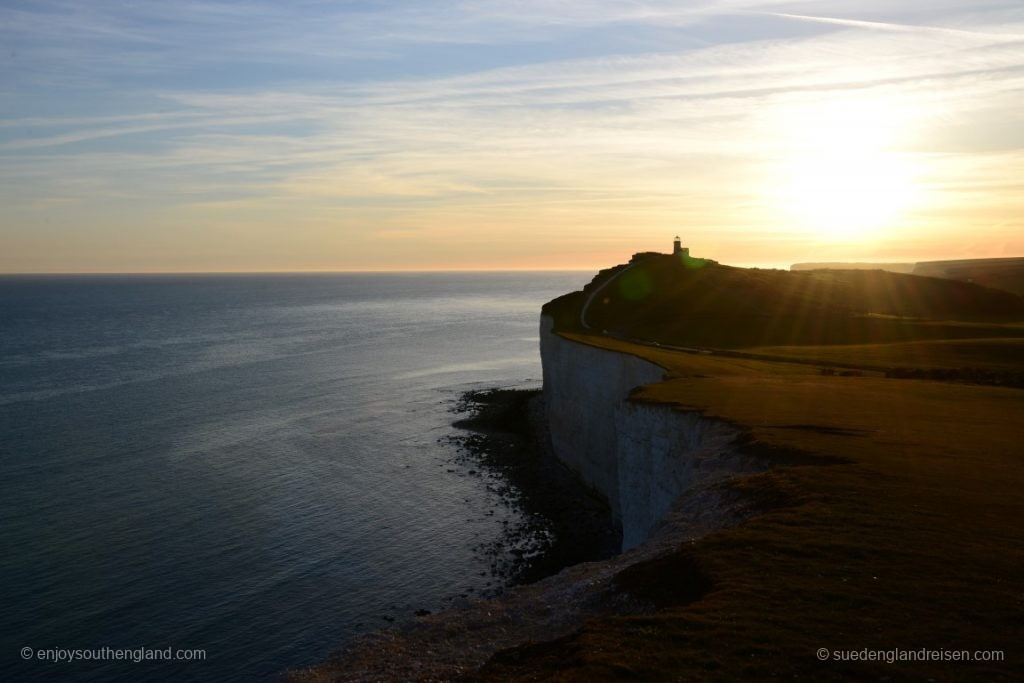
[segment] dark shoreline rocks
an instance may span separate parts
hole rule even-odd
[[[606,500],[586,485],[551,452],[543,418],[543,396],[539,390],[492,389],[466,392],[453,410],[469,415],[452,423],[469,433],[453,437],[469,467],[484,469],[498,476],[509,485],[502,495],[524,512],[525,522],[507,530],[503,537],[484,551],[493,556],[493,571],[510,584],[532,583],[578,563],[606,559],[617,554],[621,546],[621,530],[616,526]]]

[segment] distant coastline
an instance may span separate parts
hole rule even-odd
[[[998,258],[985,258],[950,260],[892,263],[846,262],[798,263],[792,265],[790,269],[796,271],[827,269],[845,269],[870,270],[877,269],[892,272],[960,280],[975,283],[1024,295],[1024,257],[1002,257]]]

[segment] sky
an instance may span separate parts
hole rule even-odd
[[[693,254],[736,265],[780,267],[807,260],[907,261],[1024,255],[1024,3],[1003,1],[899,0],[672,0],[238,1],[0,0],[0,272],[156,272],[599,268],[622,262],[639,250],[668,251],[677,233]]]

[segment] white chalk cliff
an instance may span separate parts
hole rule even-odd
[[[704,418],[697,413],[628,400],[632,389],[663,380],[665,372],[660,366],[629,354],[594,347],[561,337],[553,331],[552,318],[541,315],[540,346],[543,369],[545,410],[553,449],[557,456],[607,499],[614,517],[622,525],[622,550],[630,550],[651,537],[681,495],[695,487],[757,468],[749,458],[739,455],[737,446],[740,430],[726,422]]]

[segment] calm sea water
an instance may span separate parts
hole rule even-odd
[[[453,464],[451,404],[466,389],[539,384],[536,323],[541,303],[583,285],[590,274],[493,274],[0,277],[0,634],[0,678],[7,680],[205,679],[232,680],[271,678],[281,670],[319,661],[349,637],[409,618],[416,609],[439,610],[460,594],[477,594],[495,580],[475,545],[497,540],[514,509],[487,514],[499,504],[486,481]],[[50,662],[20,658],[25,646],[34,650],[112,648],[205,649],[205,662]]]

